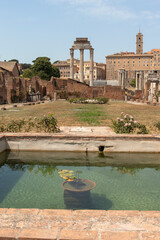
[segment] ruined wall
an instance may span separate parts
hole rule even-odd
[[[102,97],[106,97],[110,99],[120,100],[124,100],[125,98],[125,94],[124,90],[121,89],[121,87],[115,86],[109,86],[109,85],[98,87],[91,87],[88,85],[71,79],[65,80],[67,79],[54,79],[54,83],[56,88],[56,91],[60,91],[73,92],[80,92],[81,94],[81,96],[91,98]]]
[[[5,84],[5,74],[2,72],[0,72],[0,104],[6,103],[7,101],[7,90]]]
[[[12,77],[8,75],[0,74],[0,102],[1,104],[5,102],[9,103],[16,102],[25,102],[27,99],[27,95],[30,87],[34,93],[40,93],[40,100],[47,96],[47,99],[53,99],[55,91],[57,93],[59,98],[65,93],[70,97],[78,95],[78,97],[92,98],[101,97],[106,97],[110,99],[121,100],[125,100],[125,94],[123,90],[119,87],[115,86],[111,86],[91,87],[89,85],[70,79],[54,78],[52,77],[50,81],[43,80],[38,77],[33,77],[31,80],[18,77]]]
[[[143,98],[143,94],[144,96],[143,90],[136,90],[135,93],[135,99],[137,99],[142,100]]]
[[[27,85],[27,81],[25,79],[17,77],[13,77],[7,76],[6,79],[7,96],[7,101],[8,103],[17,102],[22,102],[26,101]]]
[[[122,87],[118,86],[111,86],[107,85],[103,88],[105,88],[104,95],[104,97],[107,97],[108,99],[119,100],[125,100],[125,91],[120,88]]]

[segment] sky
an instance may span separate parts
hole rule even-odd
[[[160,48],[160,0],[154,0],[151,1],[147,0],[0,0],[0,61],[13,59],[17,59],[22,63],[30,63],[38,57],[45,56],[49,57],[52,62],[59,60],[67,60],[70,56],[70,50],[76,37],[87,37],[95,51],[93,59],[97,62],[105,62],[105,57],[110,54],[116,53],[122,51],[136,51],[136,35],[140,30],[144,36],[144,52],[148,51],[154,48]],[[85,60],[89,60],[89,51],[85,50]],[[79,59],[80,55],[79,51],[75,51],[75,57]]]

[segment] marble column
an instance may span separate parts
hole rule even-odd
[[[122,89],[126,88],[123,86],[125,85],[124,82],[125,81],[124,76],[124,72],[122,72]]]
[[[70,78],[73,79],[74,79],[74,49],[71,48],[70,51]]]
[[[80,49],[80,82],[84,82],[84,49]]]
[[[136,90],[139,90],[139,72],[137,72],[136,75]]]
[[[125,70],[122,70],[121,73],[121,89],[125,89]]]
[[[93,86],[94,72],[94,50],[92,47],[90,50],[90,86]]]
[[[142,90],[142,75],[140,71],[139,80],[139,90]]]
[[[121,82],[122,76],[121,71],[119,69],[118,76],[118,82],[119,86],[121,86]]]

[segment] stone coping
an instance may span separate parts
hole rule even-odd
[[[57,138],[64,139],[62,138],[75,139],[82,138],[103,139],[117,139],[124,140],[128,139],[135,140],[151,140],[160,141],[160,136],[159,134],[155,135],[145,134],[147,135],[142,135],[124,134],[104,135],[95,135],[85,134],[81,135],[77,133],[76,135],[69,135],[62,133],[2,133],[4,134],[0,134],[0,138],[5,138],[9,139],[14,138],[35,138],[35,137],[40,139],[41,138]]]
[[[117,134],[113,133],[106,127],[92,128],[88,127],[85,131],[79,132],[75,132],[74,129],[76,129],[71,127],[66,131],[62,131],[59,133],[6,133],[0,134],[0,153],[6,150],[27,151],[61,151],[84,152],[97,152],[101,149],[105,152],[122,152],[149,153],[160,153],[160,135],[143,135]],[[74,130],[69,132],[69,129]]]
[[[47,210],[33,209],[6,209],[0,209],[0,239],[7,240],[13,239],[18,240],[89,240],[160,240],[160,211],[133,211],[89,210],[55,210],[45,209]]]

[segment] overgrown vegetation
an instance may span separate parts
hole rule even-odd
[[[134,120],[134,117],[128,114],[124,114],[122,111],[120,118],[118,116],[117,121],[113,120],[112,122],[113,124],[113,128],[116,133],[121,134],[125,134],[123,133],[130,134],[136,133],[139,134],[148,134],[148,132],[145,125],[143,124],[141,124]]]
[[[136,86],[136,79],[132,79],[130,83],[131,86],[135,88]]]
[[[91,104],[104,104],[108,103],[109,99],[108,101],[108,98],[102,97],[104,98],[96,98],[92,99],[84,98],[75,98],[69,99],[70,104],[71,103],[86,104],[90,103]]]
[[[32,131],[36,129],[36,132],[50,132],[48,133],[55,132],[53,133],[61,131],[57,125],[57,120],[54,118],[53,113],[48,113],[48,114],[46,117],[45,114],[42,118],[38,118],[30,116],[28,120],[23,119],[21,120],[13,120],[10,122],[6,124],[5,123],[0,125],[0,132],[12,132],[16,133],[21,132],[28,132]]]

